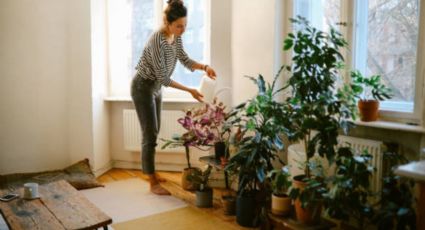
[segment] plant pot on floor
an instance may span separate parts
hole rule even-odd
[[[358,107],[360,115],[361,121],[369,122],[370,121],[376,121],[378,118],[379,105],[379,101],[377,100],[359,100],[358,103]]]
[[[224,195],[221,200],[223,207],[223,211],[225,215],[235,215],[236,211],[236,197],[232,195]]]
[[[290,197],[286,195],[279,195],[272,194],[272,197],[271,210],[274,215],[283,216],[285,216],[289,214],[291,210],[292,206],[292,204],[291,206],[292,201]]]
[[[213,206],[213,189],[209,188],[205,188],[205,189],[201,191],[199,190],[196,191],[196,206],[202,208],[209,208]]]
[[[186,168],[183,170],[182,181],[181,180],[182,187],[184,190],[188,190],[193,191],[199,189],[199,185],[188,180],[188,178],[187,178],[189,175],[198,174],[198,175],[201,174],[201,170],[199,168],[195,168],[191,167],[192,168]]]
[[[320,222],[322,205],[319,203],[311,203],[305,207],[303,209],[301,200],[298,197],[294,202],[295,212],[298,223],[299,222],[303,224],[310,225]],[[302,179],[306,176],[302,175],[301,175],[294,177],[293,183],[293,187],[297,189],[300,189],[300,191],[303,191],[304,189],[307,185],[308,184],[302,181]]]
[[[255,193],[249,193],[251,194],[239,195],[237,196],[236,203],[236,220],[238,224],[244,227],[257,227],[259,223],[256,219],[257,215],[257,205],[255,197]]]

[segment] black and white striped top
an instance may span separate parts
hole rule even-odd
[[[169,86],[171,82],[171,76],[175,68],[177,60],[178,59],[182,64],[184,66],[191,71],[195,71],[192,67],[195,62],[191,59],[187,55],[183,48],[181,36],[176,37],[173,43],[171,44],[168,43],[164,34],[159,30],[152,34],[149,40],[145,46],[141,57],[136,67],[137,72],[136,77],[141,77],[145,79],[157,80],[161,82],[161,84],[165,86]]]

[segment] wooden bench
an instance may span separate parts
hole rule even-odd
[[[67,229],[94,229],[101,228],[108,229],[108,225],[112,223],[112,219],[100,210],[83,195],[65,181],[62,180],[39,186],[40,199],[29,200],[18,198],[8,202],[0,202],[0,210],[9,228],[13,230],[28,229],[50,229],[54,230]],[[2,190],[0,192],[1,196],[9,191]],[[23,193],[22,188],[16,192],[22,195]]]

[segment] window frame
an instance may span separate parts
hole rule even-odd
[[[384,120],[422,125],[425,119],[424,105],[425,101],[425,88],[424,84],[425,72],[425,45],[423,41],[425,40],[425,4],[419,3],[419,23],[418,40],[416,58],[415,92],[413,104],[413,112],[403,112],[380,107],[379,113],[380,115],[380,120]],[[355,66],[356,52],[355,46],[357,45],[355,24],[356,25],[358,17],[357,12],[359,12],[358,8],[360,3],[364,3],[364,0],[344,0],[346,1],[341,1],[340,12],[341,21],[347,22],[347,26],[340,27],[341,32],[348,42],[349,45],[348,50],[342,52],[346,61],[347,70],[343,75],[345,82],[349,82],[350,78],[349,70]],[[293,1],[285,1],[285,7],[290,8],[288,16],[295,17],[296,1],[292,0]],[[283,59],[288,63],[290,62],[290,58],[286,57]],[[282,25],[286,25],[285,21]],[[293,29],[289,29],[290,32]]]
[[[123,86],[127,84],[122,81],[127,81],[127,79],[120,81],[115,78],[118,78],[111,75],[118,75],[116,74],[112,74],[111,70],[115,69],[111,64],[111,48],[109,30],[108,23],[109,25],[108,7],[105,8],[106,24],[106,30],[107,32],[106,37],[107,45],[106,43],[107,55],[107,68],[108,90],[108,97],[130,97],[130,85],[132,76],[129,75],[128,90]],[[205,63],[209,63],[211,59],[211,51],[210,53],[211,41],[210,35],[211,29],[211,19],[210,15],[211,7],[211,0],[204,0],[205,13],[203,16],[205,30],[203,50],[204,60],[195,60],[196,62],[205,61]],[[185,102],[189,101],[193,98],[189,93],[178,90],[171,87],[162,87],[162,97],[164,101],[173,101],[178,102],[180,101]],[[163,12],[166,6],[166,0],[152,0],[154,9],[153,15],[154,31],[159,28],[163,23]],[[118,82],[118,86],[115,90],[113,87],[113,82]],[[176,69],[180,61],[177,61]],[[109,2],[105,4],[108,6]],[[190,53],[187,54],[191,57]],[[188,8],[188,14],[190,9]],[[187,22],[190,24],[190,21]]]

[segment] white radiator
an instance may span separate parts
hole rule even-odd
[[[376,169],[373,173],[371,181],[371,190],[374,192],[378,192],[381,190],[382,182],[383,159],[382,155],[381,147],[383,143],[380,141],[358,138],[347,136],[340,135],[338,138],[339,146],[346,146],[348,142],[353,149],[361,151],[367,149],[369,154],[373,157],[371,161],[372,166]],[[295,144],[288,147],[288,164],[293,166],[290,170],[293,177],[294,176],[305,173],[301,169],[297,167],[300,162],[305,162],[305,155],[304,146],[300,144]],[[328,167],[327,161],[322,162],[325,168]]]
[[[161,115],[161,123],[160,132],[158,136],[158,145],[156,148],[156,152],[184,152],[184,147],[174,148],[161,149],[161,146],[165,143],[159,138],[170,139],[175,134],[181,134],[185,131],[177,121],[177,119],[184,116],[184,112],[176,110],[162,110]],[[128,151],[140,151],[142,138],[141,131],[136,111],[137,110],[131,109],[129,110],[123,110],[123,129],[124,145],[124,149]]]

